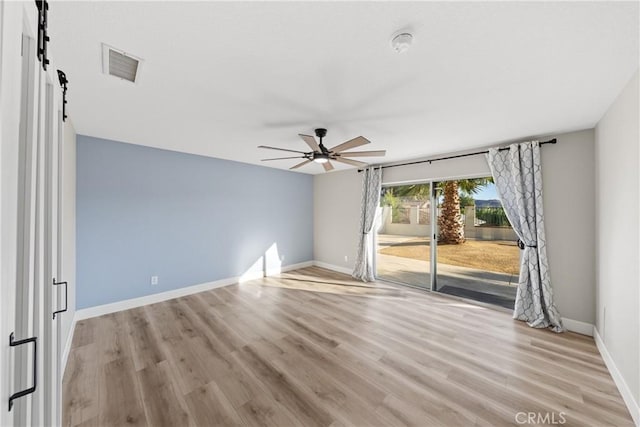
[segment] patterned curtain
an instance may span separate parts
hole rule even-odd
[[[509,149],[501,151],[495,148],[490,149],[487,158],[504,211],[519,239],[518,243],[522,251],[519,280],[513,318],[525,321],[532,327],[539,328],[551,327],[554,332],[564,331],[560,315],[554,304],[547,259],[543,209],[542,178],[539,141],[510,145]]]
[[[378,209],[380,197],[382,172],[381,168],[376,168],[370,167],[364,170],[361,209],[361,230],[355,266],[352,276],[366,282],[375,280],[374,261],[374,228],[376,213]]]

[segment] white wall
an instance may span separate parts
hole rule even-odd
[[[597,312],[596,329],[635,402],[636,423],[640,424],[637,407],[640,400],[640,318],[638,310],[640,306],[639,259],[639,224],[640,219],[639,202],[639,143],[639,78],[637,72],[596,127],[596,184],[597,275],[596,286]],[[624,397],[624,385],[618,384]]]
[[[383,183],[387,184],[404,183],[413,181],[436,180],[436,179],[443,180],[465,177],[473,177],[490,176],[490,170],[484,156],[480,155],[447,160],[435,162],[431,164],[425,163],[383,169]],[[437,157],[446,157],[446,155],[442,155]],[[483,150],[472,150],[474,152]]]
[[[594,276],[595,252],[594,234],[595,220],[593,209],[594,205],[594,130],[582,131],[538,138],[545,141],[555,136],[559,142],[555,145],[542,147],[544,197],[549,261],[553,287],[558,307],[563,317],[590,324],[595,322],[595,280]],[[352,269],[357,246],[360,208],[361,175],[353,170],[318,175],[314,177],[315,260],[343,268]],[[384,169],[383,183],[394,183],[447,178],[489,176],[490,172],[486,161],[482,155],[424,164]],[[343,260],[346,254],[348,261]]]
[[[75,294],[76,284],[76,254],[75,250],[76,242],[76,132],[71,122],[68,118],[64,126],[62,146],[62,162],[60,166],[62,173],[61,191],[62,213],[62,234],[61,238],[62,250],[62,270],[60,274],[61,280],[68,281],[68,312],[61,314],[61,327],[60,342],[63,352],[63,373],[71,342],[73,322],[76,304]]]
[[[594,324],[595,320],[595,204],[594,135],[593,129],[557,135],[558,143],[554,146],[542,146],[543,194],[547,248],[552,285],[557,306],[563,318]],[[566,324],[567,328],[572,328],[571,324]]]
[[[342,268],[353,269],[357,248],[357,244],[360,227],[359,221],[361,198],[361,175],[354,169],[344,171],[324,174],[314,176],[314,260]]]

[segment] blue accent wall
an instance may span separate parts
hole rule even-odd
[[[277,247],[278,258],[284,256],[283,266],[313,260],[313,176],[219,159],[169,151],[78,135],[77,148],[77,309],[86,308],[193,285],[242,275],[271,249],[271,257]],[[151,286],[151,276],[159,276],[158,285]]]

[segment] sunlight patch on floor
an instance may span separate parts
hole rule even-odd
[[[317,277],[297,274],[290,274],[284,273],[272,278],[267,277],[244,283],[244,285],[250,285],[266,286],[276,288],[291,289],[323,293],[327,293],[344,295],[367,296],[405,297],[404,291],[374,283],[370,284],[335,280],[329,281]]]

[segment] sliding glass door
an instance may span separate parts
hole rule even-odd
[[[429,183],[383,187],[381,197],[381,214],[377,237],[377,255],[376,264],[378,277],[382,279],[428,289],[431,282],[430,270],[431,218],[431,187]]]
[[[514,306],[519,270],[519,249],[517,245],[517,237],[505,215],[491,178],[484,178],[443,181],[436,184],[437,192],[438,216],[436,261],[437,259],[437,275],[434,290],[444,293],[510,308]]]
[[[491,177],[454,180],[429,183],[383,187],[381,198],[381,213],[378,231],[377,256],[377,274],[379,278],[506,307],[513,308],[517,286],[519,270],[519,250],[516,243],[517,237],[506,217],[499,201]]]

